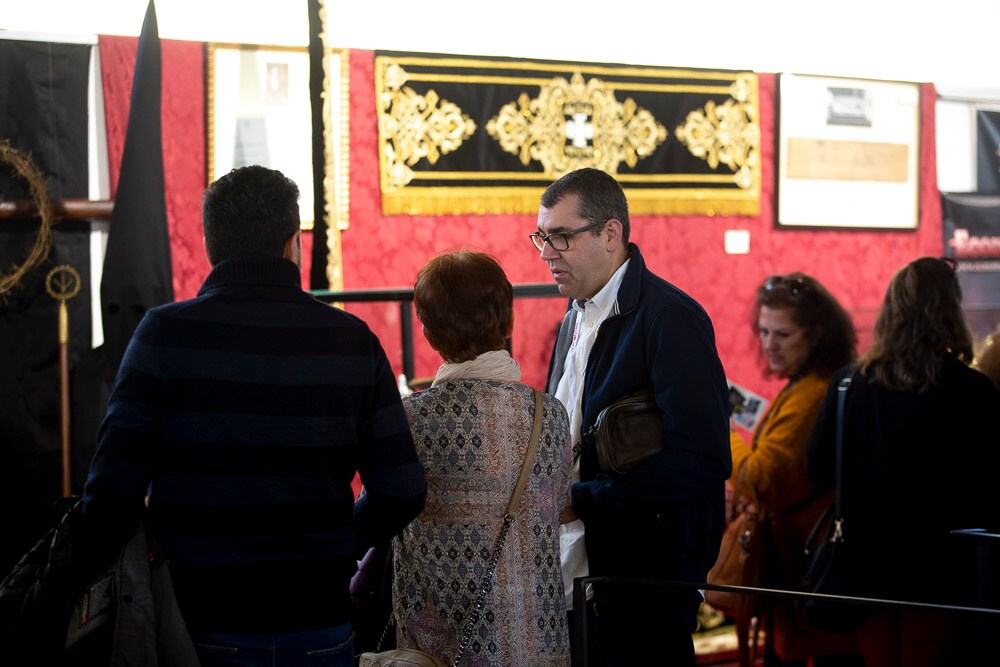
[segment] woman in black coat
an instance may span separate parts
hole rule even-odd
[[[1000,392],[986,376],[969,367],[973,354],[972,338],[961,308],[961,290],[952,261],[926,257],[911,262],[894,275],[875,325],[874,342],[857,367],[844,368],[835,375],[808,446],[807,466],[810,477],[822,486],[833,487],[836,461],[835,442],[837,385],[842,377],[853,375],[844,410],[843,513],[852,567],[847,595],[942,604],[975,605],[976,561],[972,540],[949,534],[956,529],[1000,527],[1000,506],[990,488],[999,463],[995,421],[1000,414]],[[976,615],[873,608],[857,637],[868,665],[972,665],[964,651],[975,650]]]

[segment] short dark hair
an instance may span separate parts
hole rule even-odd
[[[279,171],[255,165],[234,169],[214,182],[205,190],[202,201],[202,218],[206,249],[210,263],[214,265],[224,260],[255,255],[282,256],[286,241],[299,230],[300,220],[298,203],[299,187]]]
[[[599,169],[586,167],[566,174],[548,186],[541,196],[541,206],[548,209],[552,208],[569,195],[578,194],[577,214],[592,224],[598,224],[613,218],[619,220],[622,226],[622,241],[627,244],[630,236],[630,224],[627,199],[621,186],[614,177]],[[595,236],[600,233],[604,226],[597,226],[589,232]]]
[[[851,316],[836,299],[817,279],[800,272],[769,276],[758,288],[750,325],[755,337],[759,337],[759,317],[762,306],[777,309],[789,309],[796,324],[802,328],[811,346],[809,356],[801,369],[802,374],[814,372],[823,377],[829,377],[838,369],[854,361],[857,356],[857,337]],[[763,351],[758,344],[758,354],[766,376],[772,372],[764,361]]]
[[[457,363],[471,360],[485,352],[504,349],[505,340],[513,322],[513,288],[499,263],[493,256],[475,250],[464,249],[437,255],[419,270],[414,288],[414,304],[428,342],[448,362]]]
[[[962,291],[952,260],[922,256],[898,270],[891,280],[874,327],[874,343],[862,359],[861,370],[887,388],[922,392],[936,386],[941,372],[943,359],[952,355],[966,364],[973,360],[973,338],[962,309]]]

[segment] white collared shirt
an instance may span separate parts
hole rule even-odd
[[[571,304],[577,314],[572,341],[566,355],[563,373],[557,385],[555,395],[565,406],[569,416],[571,436],[575,451],[580,442],[582,423],[582,394],[588,358],[597,337],[600,326],[614,310],[618,291],[629,261],[625,261],[596,295],[582,304],[577,299]],[[584,541],[584,523],[579,519],[560,526],[560,547],[567,608],[572,610],[572,584],[574,578],[589,575],[589,570]],[[578,457],[575,457],[572,482],[580,482]]]

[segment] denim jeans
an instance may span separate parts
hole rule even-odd
[[[202,667],[353,667],[353,635],[351,623],[324,629],[274,634],[249,634],[203,633],[193,638]]]

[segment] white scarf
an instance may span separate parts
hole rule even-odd
[[[514,360],[506,350],[497,350],[483,353],[472,360],[459,363],[445,363],[440,366],[432,383],[432,387],[444,382],[459,379],[475,379],[517,382],[521,381],[521,370],[518,362]]]

